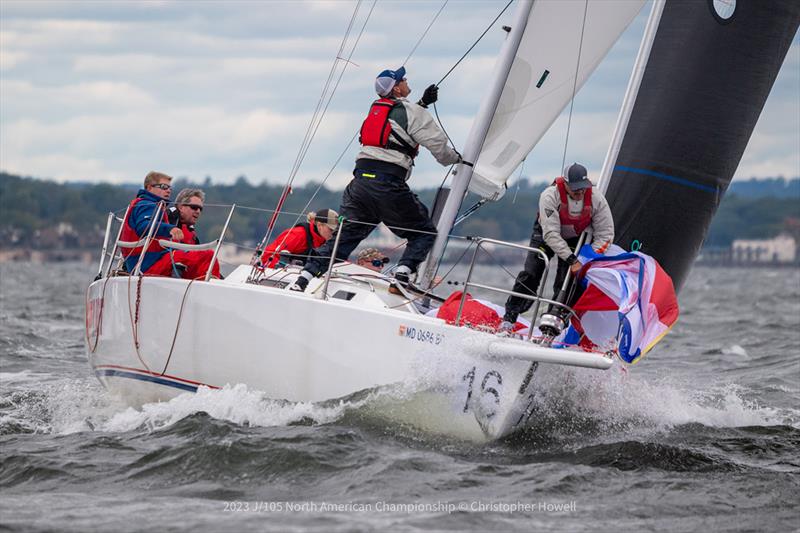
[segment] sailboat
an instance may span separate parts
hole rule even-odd
[[[395,410],[393,417],[427,431],[480,442],[501,438],[529,424],[539,376],[544,372],[566,372],[575,367],[603,371],[614,365],[614,354],[540,345],[534,336],[507,336],[465,323],[460,312],[451,322],[427,314],[422,301],[436,296],[401,288],[399,295],[390,291],[391,279],[348,262],[332,263],[325,276],[311,281],[304,294],[287,290],[299,273],[299,267],[260,270],[243,263],[225,278],[193,281],[120,272],[116,267],[119,248],[145,243],[113,241],[111,216],[98,277],[87,289],[86,344],[88,361],[101,383],[133,403],[167,400],[183,392],[243,383],[273,399],[297,402],[335,401],[363,394],[410,394],[412,408]],[[629,248],[633,238],[680,282],[685,274],[745,146],[800,20],[800,4],[789,1],[764,5],[754,0],[691,2],[655,0],[599,185],[607,190],[620,231],[618,243]],[[644,0],[572,1],[520,0],[486,95],[462,153],[467,163],[456,167],[452,189],[438,222],[439,234],[420,283],[433,276],[467,189],[491,200],[502,197],[506,181],[641,9]],[[675,70],[700,74],[711,67],[718,79],[684,78],[676,89]],[[490,287],[469,275],[466,284],[507,295],[507,287]],[[689,202],[702,212],[681,221],[676,213]],[[689,36],[696,41],[677,63],[669,52],[683,47]],[[673,140],[682,135],[695,135],[692,152]],[[526,250],[526,246],[476,238],[477,248],[488,243]],[[693,181],[704,194],[686,198],[697,191],[680,180]],[[755,43],[763,51],[740,53]],[[669,118],[685,115],[686,121],[679,124]],[[217,251],[225,235],[225,228],[216,243]],[[642,142],[653,151],[644,156]],[[665,97],[671,86],[678,94]]]

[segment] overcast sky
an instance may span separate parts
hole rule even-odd
[[[253,182],[285,183],[357,3],[348,1],[111,1],[1,1],[0,6],[0,171],[67,181],[138,182],[152,169],[199,181],[210,175],[215,182],[230,182],[244,174]],[[295,182],[322,181],[359,126],[374,96],[372,85],[377,71],[400,66],[443,3],[439,0],[410,2],[378,1]],[[599,173],[650,7],[646,6],[576,98],[567,158],[584,162],[593,175]],[[756,176],[800,176],[800,46],[797,35],[736,174],[736,180]],[[505,2],[451,0],[407,64],[412,99],[418,98],[428,84],[438,81],[498,13]],[[504,35],[499,26],[510,22],[513,5],[472,53],[440,87],[439,113],[456,146],[461,149]],[[535,181],[550,180],[559,169],[565,141],[566,118],[563,114],[525,162],[524,173]],[[445,171],[424,151],[414,172],[413,187],[438,185]],[[356,146],[352,146],[326,184],[339,189],[350,179]],[[367,0],[360,5],[349,46],[357,36],[373,2]]]

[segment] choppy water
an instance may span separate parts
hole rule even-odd
[[[5,530],[113,531],[184,530],[196,527],[211,531],[368,530],[627,530],[792,530],[800,524],[798,505],[800,462],[800,270],[695,269],[681,295],[682,319],[659,347],[627,372],[575,374],[563,382],[549,384],[547,404],[533,427],[503,442],[480,446],[428,436],[375,418],[369,398],[331,405],[290,404],[266,400],[261,393],[241,386],[180,396],[171,402],[130,409],[106,393],[90,373],[83,349],[83,294],[92,274],[87,266],[1,264],[0,281],[0,526]]]

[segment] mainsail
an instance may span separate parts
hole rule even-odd
[[[711,220],[736,169],[800,22],[800,3],[796,0],[741,0],[731,1],[667,0],[664,8],[617,157],[606,164],[612,168],[606,192],[615,220],[617,244],[626,249],[638,249],[654,257],[672,278],[676,290],[680,289],[705,237]]]
[[[485,198],[498,199],[503,195],[507,179],[537,143],[608,52],[619,36],[636,16],[645,2],[641,0],[569,1],[557,0],[540,0],[534,2],[527,19],[527,24],[474,170],[469,190]]]

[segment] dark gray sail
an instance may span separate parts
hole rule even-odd
[[[606,195],[613,212],[616,228],[616,243],[627,249],[638,249],[656,258],[673,280],[676,290],[680,289],[706,235],[709,224],[737,167],[800,22],[800,1],[796,0],[716,0],[668,0],[665,5],[622,144],[609,181]]]

